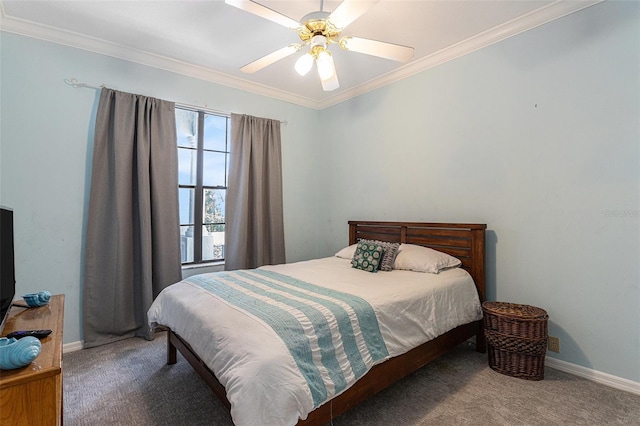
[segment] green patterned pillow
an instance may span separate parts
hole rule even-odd
[[[359,269],[370,272],[377,272],[381,262],[383,254],[383,247],[377,244],[359,242],[351,262],[353,268]]]
[[[367,243],[371,243],[380,245],[383,249],[383,255],[379,269],[383,271],[392,271],[394,268],[394,264],[400,245],[400,243],[385,242],[377,240],[369,240],[363,239],[359,242]]]

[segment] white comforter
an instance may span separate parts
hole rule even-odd
[[[300,419],[305,419],[314,406],[310,391],[287,347],[273,330],[263,321],[231,305],[196,285],[182,281],[165,289],[154,302],[148,313],[150,323],[168,326],[191,345],[194,350],[215,374],[226,390],[234,423],[239,426],[268,425],[293,425]],[[262,268],[305,281],[361,297],[373,307],[389,357],[397,356],[458,326],[481,319],[482,313],[476,289],[470,276],[465,270],[457,268],[434,274],[395,270],[390,272],[371,273],[351,268],[349,260],[335,257]]]

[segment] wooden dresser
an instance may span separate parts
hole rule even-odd
[[[11,332],[17,330],[50,329],[54,331],[45,338],[41,339],[42,349],[38,357],[28,366],[13,370],[0,370],[0,425],[61,425],[63,420],[62,415],[62,348],[64,305],[64,295],[54,295],[47,306],[29,309],[13,306],[2,331],[2,337]]]

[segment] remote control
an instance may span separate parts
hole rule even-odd
[[[5,337],[10,338],[14,338],[19,339],[24,337],[31,336],[36,337],[40,339],[45,337],[52,333],[52,330],[48,329],[43,330],[27,330],[15,331],[10,333]]]

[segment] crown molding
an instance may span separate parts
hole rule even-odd
[[[12,33],[84,50],[168,71],[237,89],[315,109],[318,103],[314,100],[271,87],[226,74],[204,67],[160,55],[114,43],[81,34],[6,16],[4,8],[0,8],[0,31]]]
[[[200,66],[76,33],[6,16],[1,0],[0,3],[0,30],[60,44],[172,72],[310,108],[321,110],[382,87],[409,77],[516,35],[596,4],[605,0],[590,0],[578,1],[558,0],[534,11],[426,56],[369,81],[319,101],[298,95]]]
[[[576,1],[558,0],[538,9],[440,50],[355,87],[349,90],[335,95],[322,101],[318,105],[318,109],[324,109],[363,94],[412,76],[488,46],[550,22],[601,2],[605,0],[592,0]]]

